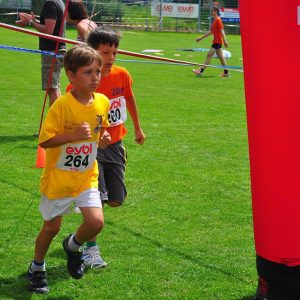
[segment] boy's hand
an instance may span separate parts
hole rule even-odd
[[[111,137],[110,135],[106,130],[100,138],[98,146],[102,149],[106,148],[110,143],[111,141]]]
[[[81,124],[74,130],[73,134],[77,141],[78,140],[86,140],[91,138],[92,137],[91,133],[91,129],[89,124],[85,122]]]
[[[141,144],[139,145],[143,145],[145,139],[145,135],[142,130],[141,128],[137,129],[135,131],[135,139],[136,143]]]
[[[229,45],[226,39],[224,39],[224,45],[226,49]]]
[[[202,39],[202,37],[198,37],[196,40],[196,42],[200,42]]]

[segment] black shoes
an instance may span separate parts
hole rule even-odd
[[[64,239],[62,243],[63,247],[64,250],[67,256],[67,269],[70,275],[75,279],[81,279],[84,274],[84,267],[85,269],[84,261],[82,258],[82,252],[74,252],[69,250],[68,248],[68,244],[69,240],[72,235],[70,235]]]
[[[46,271],[38,271],[32,272],[31,268],[31,264],[27,273],[27,279],[29,284],[28,287],[29,291],[33,293],[42,294],[46,294],[50,291],[49,290],[47,279]]]

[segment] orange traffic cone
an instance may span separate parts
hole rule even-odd
[[[45,160],[46,154],[44,148],[43,148],[39,146],[38,145],[37,153],[36,164],[36,168],[44,168],[45,166]]]

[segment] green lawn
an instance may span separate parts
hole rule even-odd
[[[104,208],[106,225],[99,238],[102,248],[103,257],[109,264],[108,268],[89,272],[80,282],[70,278],[66,270],[65,256],[61,246],[62,239],[76,228],[80,222],[81,215],[72,214],[66,217],[61,231],[52,243],[47,259],[47,265],[50,294],[46,296],[31,295],[26,290],[25,272],[33,256],[34,241],[42,222],[38,209],[39,199],[38,187],[41,170],[35,168],[37,140],[34,136],[38,131],[44,94],[40,87],[40,55],[4,50],[0,49],[0,99],[1,103],[0,150],[0,299],[73,299],[143,300],[148,299],[243,300],[250,299],[256,288],[255,252],[253,238],[245,106],[242,73],[232,72],[232,78],[221,78],[217,76],[222,70],[208,68],[202,78],[196,77],[191,71],[192,67],[124,62],[119,63],[130,71],[134,79],[134,90],[137,98],[142,125],[147,137],[144,147],[135,144],[130,119],[127,125],[129,133],[124,141],[129,153],[127,176],[128,197],[123,207],[119,209]],[[163,49],[166,57],[199,62],[204,62],[205,53],[176,51],[177,48],[210,47],[210,38],[199,44],[195,43],[196,34],[124,32],[120,49],[139,52],[145,49]],[[11,45],[33,49],[38,49],[38,38],[0,28],[1,45]],[[228,36],[232,58],[228,60],[229,65],[242,66],[240,36]],[[69,30],[66,37],[75,38],[75,31]],[[62,90],[66,87],[67,81],[63,73]],[[124,59],[137,59],[123,56],[118,57]],[[212,64],[218,64],[218,60],[213,60]]]

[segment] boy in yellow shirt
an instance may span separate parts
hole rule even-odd
[[[80,279],[84,274],[84,263],[82,257],[82,244],[98,234],[102,229],[104,221],[101,203],[98,188],[98,168],[96,160],[97,147],[104,148],[110,144],[110,136],[105,128],[109,126],[108,119],[108,114],[110,103],[105,95],[94,93],[100,81],[100,70],[102,63],[99,53],[88,46],[76,46],[67,52],[64,58],[64,66],[69,80],[73,86],[71,91],[57,99],[50,109],[41,130],[39,138],[39,145],[46,149],[46,162],[44,171],[42,175],[40,189],[42,194],[40,206],[40,211],[44,220],[42,228],[36,239],[34,259],[30,265],[27,275],[30,291],[43,294],[49,291],[46,275],[46,271],[44,259],[52,241],[60,229],[63,215],[69,212],[70,206],[74,203],[82,211],[83,221],[75,233],[63,239],[63,248],[67,256],[67,270],[74,279]]]

